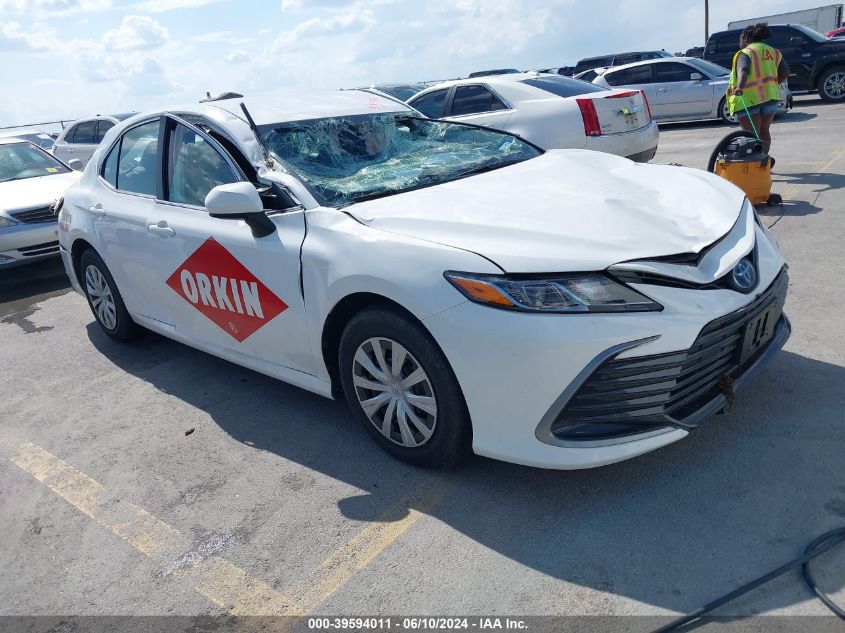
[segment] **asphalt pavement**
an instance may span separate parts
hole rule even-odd
[[[791,284],[786,306],[794,331],[785,348],[738,398],[732,411],[716,417],[682,441],[636,459],[594,470],[555,473],[476,457],[452,472],[423,471],[392,460],[367,437],[340,402],[332,402],[152,334],[131,346],[111,342],[95,324],[83,298],[70,291],[58,262],[0,272],[0,570],[0,615],[171,615],[272,614],[665,615],[686,612],[799,554],[814,535],[845,524],[845,332],[841,303],[845,294],[845,109],[808,97],[796,97],[796,108],[773,125],[774,191],[784,196],[784,205],[760,210],[789,261]],[[723,609],[721,615],[828,615],[794,572]],[[714,144],[731,129],[717,122],[662,125],[657,161],[703,168]],[[836,600],[845,605],[845,550],[818,560],[820,578]]]

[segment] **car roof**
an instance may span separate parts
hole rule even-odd
[[[639,66],[663,63],[684,62],[692,60],[700,60],[700,58],[692,57],[676,57],[668,57],[644,60],[607,68],[602,75],[616,72],[623,69]]]
[[[0,145],[13,144],[18,144],[22,143],[31,144],[31,142],[25,139],[20,138],[15,136],[7,136],[5,137],[0,137]]]
[[[473,85],[483,83],[493,86],[500,85],[510,85],[527,79],[536,78],[543,75],[560,76],[554,73],[524,72],[519,73],[513,73],[456,79],[444,81],[426,89],[426,91],[447,88],[459,85]]]

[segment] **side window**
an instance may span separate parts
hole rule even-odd
[[[716,51],[719,53],[734,53],[740,49],[739,42],[739,33],[734,34],[726,34],[719,39],[717,44]]]
[[[438,118],[442,117],[444,113],[445,100],[448,90],[442,89],[425,95],[415,100],[410,102],[410,105],[425,115],[430,118]]]
[[[655,79],[656,83],[673,82],[681,82],[690,81],[690,77],[693,72],[700,72],[695,69],[685,64],[673,62],[671,63],[665,62],[655,64]]]
[[[790,48],[790,42],[791,37],[798,37],[802,35],[799,32],[788,29],[771,29],[771,37],[766,40],[765,43],[777,49],[782,50]]]
[[[86,121],[78,124],[73,134],[73,138],[69,141],[75,144],[95,144],[96,128],[97,121]]]
[[[168,170],[168,185],[166,199],[170,201],[198,206],[204,206],[205,197],[211,189],[218,185],[237,182],[238,178],[223,157],[203,137],[182,125],[178,125],[174,128],[169,144]]]
[[[64,136],[64,142],[67,143],[72,143],[78,125],[77,125],[67,130],[66,134]]]
[[[101,175],[112,187],[117,188],[117,169],[120,147],[120,143],[118,142],[109,153],[104,162]]]
[[[149,195],[156,195],[157,183],[156,172],[158,152],[159,119],[133,128],[124,133],[120,143],[120,152],[118,162],[116,186],[119,190]]]
[[[110,121],[106,120],[99,120],[97,126],[97,132],[95,142],[97,143],[101,142],[108,130],[114,127],[114,123]]]
[[[488,112],[493,111],[507,109],[504,103],[483,86],[459,86],[456,90],[451,109],[450,116],[457,116]]]
[[[628,85],[647,84],[652,83],[652,74],[651,65],[647,64],[645,65],[637,66],[610,73],[604,75],[608,84],[613,86]]]

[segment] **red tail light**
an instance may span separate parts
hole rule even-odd
[[[601,130],[596,109],[592,99],[575,99],[581,111],[586,136],[597,136],[601,135]]]
[[[650,122],[652,119],[652,115],[647,97],[644,91],[640,91],[642,95],[643,100],[646,106],[649,120]]]

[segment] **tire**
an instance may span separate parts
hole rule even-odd
[[[719,116],[722,121],[723,122],[730,125],[734,125],[738,124],[737,116],[732,116],[728,113],[727,108],[727,102],[726,97],[723,97],[720,102],[718,108]]]
[[[350,320],[342,335],[339,348],[339,372],[345,397],[354,414],[378,444],[391,455],[415,466],[437,468],[454,466],[470,454],[472,437],[469,414],[458,382],[445,356],[428,332],[413,319],[386,305],[377,305],[361,311]],[[381,352],[383,363],[379,361],[377,351]],[[371,401],[366,412],[363,404]],[[394,369],[394,359],[399,367]]]
[[[90,308],[98,324],[109,337],[120,342],[128,342],[136,339],[143,334],[144,330],[133,321],[127,310],[113,278],[104,262],[97,252],[90,248],[82,254],[80,261],[81,284]]]
[[[838,103],[845,102],[845,66],[835,66],[824,71],[820,77],[817,86],[818,92],[822,100],[829,103]]]
[[[711,172],[715,172],[715,165],[719,155],[729,143],[738,138],[747,137],[752,138],[756,138],[753,133],[745,130],[738,130],[730,133],[723,138],[716,146],[710,156],[708,162],[707,171]]]

